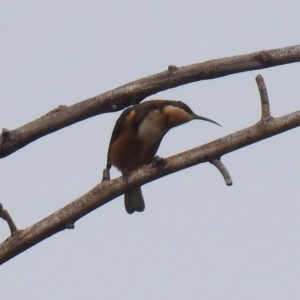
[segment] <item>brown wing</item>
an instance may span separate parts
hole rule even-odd
[[[150,100],[151,101],[144,102],[130,107],[124,110],[120,116],[117,120],[114,128],[112,134],[111,139],[109,145],[110,145],[115,142],[120,135],[124,127],[124,123],[126,119],[126,117],[134,110],[138,111],[137,112],[137,117],[133,125],[137,129],[139,125],[146,115],[152,110],[155,105],[156,104],[152,103],[156,101]]]
[[[111,145],[117,140],[121,133],[124,127],[124,123],[126,119],[126,117],[130,114],[133,109],[133,106],[124,110],[117,120],[113,130],[109,145],[109,147],[107,157],[107,168],[109,169],[111,168],[111,164],[109,161],[109,157]]]

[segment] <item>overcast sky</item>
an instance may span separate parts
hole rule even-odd
[[[124,210],[123,195],[75,223],[75,230],[66,230],[46,240],[14,258],[0,267],[0,281],[1,299],[9,300],[46,299],[123,299],[169,300],[178,299],[265,299],[300,299],[300,206],[299,191],[300,181],[299,128],[229,154],[222,158],[232,176],[233,186],[227,187],[218,171],[211,164],[202,164],[145,185],[143,191],[146,203],[146,212],[129,215]],[[41,116],[59,105],[69,105],[99,94],[126,83],[167,69],[170,64],[180,66],[201,62],[211,59],[300,44],[300,0],[156,1],[0,1],[0,128],[14,129]],[[0,161],[0,177],[1,203],[10,212],[19,228],[26,228],[79,197],[99,183],[106,160],[107,147],[114,124],[120,111],[88,119],[40,139]],[[255,79],[256,75],[262,74],[267,85],[273,117],[277,117],[299,109],[300,97],[299,84],[300,64],[294,64],[274,68],[238,74],[214,80],[198,82],[157,94],[148,99],[171,99],[184,101],[198,114],[222,123],[223,129],[208,122],[195,121],[172,130],[164,139],[157,154],[164,157],[192,148],[254,124],[260,117],[260,101]],[[0,219],[0,241],[5,240],[9,234],[7,224]],[[115,169],[112,177],[121,176]]]

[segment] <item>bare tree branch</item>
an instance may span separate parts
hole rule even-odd
[[[49,112],[45,115],[23,126],[13,130],[5,130],[0,137],[0,158],[5,157],[18,150],[30,143],[46,135],[85,119],[92,117],[99,114],[121,110],[127,106],[138,103],[147,97],[162,91],[182,85],[202,80],[212,79],[236,73],[266,68],[292,63],[300,61],[300,45],[290,47],[261,51],[243,55],[211,60],[205,62],[182,67],[169,66],[168,70],[160,73],[137,80],[110,91],[77,103],[68,107],[63,105]]]
[[[270,137],[300,126],[300,110],[278,118],[272,118],[267,122],[260,121],[254,125],[204,145],[170,157],[164,161],[164,165],[157,168],[150,165],[145,166],[132,173],[125,182],[121,177],[113,180],[107,180],[96,186],[90,191],[76,200],[42,220],[24,230],[18,232],[18,234],[10,237],[0,244],[0,265],[29,248],[60,231],[72,227],[76,221],[97,208],[105,204],[123,193],[130,188],[144,184],[159,178],[186,168],[202,163],[207,162],[216,157],[220,157],[228,153]]]

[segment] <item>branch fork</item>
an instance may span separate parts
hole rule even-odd
[[[267,89],[263,78],[261,75],[257,75],[255,80],[257,84],[260,96],[261,104],[261,117],[260,122],[263,124],[268,121],[272,118],[270,110],[270,104]],[[227,169],[223,163],[221,162],[220,158],[213,158],[208,161],[212,164],[219,170],[223,177],[227,186],[231,186],[233,183],[230,175]]]

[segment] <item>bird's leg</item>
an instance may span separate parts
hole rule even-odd
[[[155,167],[159,168],[164,167],[165,163],[165,159],[161,157],[159,157],[158,155],[154,157],[151,163],[152,167]]]
[[[103,175],[102,182],[105,181],[111,180],[110,179],[110,172],[109,168],[105,168],[103,171]]]

